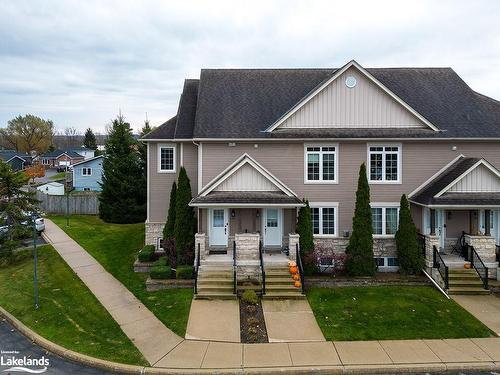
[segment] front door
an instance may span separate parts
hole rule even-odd
[[[275,208],[268,208],[264,210],[264,222],[263,220],[264,227],[264,246],[282,246],[282,228],[281,209]]]
[[[210,209],[210,227],[209,242],[210,246],[220,246],[227,247],[228,241],[228,233],[229,229],[228,226],[227,209]]]

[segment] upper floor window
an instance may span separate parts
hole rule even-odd
[[[311,207],[311,211],[313,231],[313,235],[326,236],[337,236],[337,206],[335,206],[324,204],[317,204],[318,206],[312,203]]]
[[[175,154],[175,145],[158,145],[158,172],[163,173],[175,173],[175,163],[176,159]]]
[[[337,183],[337,145],[306,145],[305,150],[305,183]]]
[[[378,236],[392,236],[396,234],[398,228],[399,212],[399,207],[396,206],[392,207],[380,207],[372,206],[371,210],[372,212],[372,223],[373,235]]]
[[[88,167],[84,167],[83,169],[82,167],[82,176],[91,176],[92,174],[92,168]]]
[[[369,174],[368,178],[371,183],[401,183],[401,145],[368,145],[368,152]]]

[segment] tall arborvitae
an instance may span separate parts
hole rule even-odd
[[[95,135],[92,130],[91,128],[88,128],[85,133],[84,137],[84,141],[83,143],[85,147],[93,150],[97,150],[97,144]]]
[[[360,167],[358,182],[358,186],[356,194],[356,201],[352,231],[346,251],[347,258],[346,261],[346,271],[353,276],[369,276],[374,275],[376,268],[373,251],[372,220],[370,202],[370,191],[368,183],[365,164],[363,163]]]
[[[185,168],[181,167],[178,178],[178,182],[176,194],[176,203],[174,231],[174,236],[178,257],[178,264],[185,264],[190,261],[189,257],[191,256],[194,244],[194,222],[195,220],[193,208],[189,206],[192,196],[190,181],[187,175]]]
[[[399,222],[398,230],[395,236],[399,263],[400,272],[407,274],[416,274],[420,273],[424,266],[424,261],[423,256],[419,248],[417,240],[417,231],[411,216],[409,204],[405,194],[403,194],[400,201]]]
[[[124,117],[120,115],[112,122],[106,143],[106,156],[103,162],[102,191],[100,195],[100,216],[104,221],[116,223],[132,223],[145,221],[146,215],[146,183],[143,164],[137,150],[137,142],[132,135],[130,124],[124,121]]]
[[[169,207],[168,211],[167,220],[164,227],[163,234],[163,239],[165,240],[170,239],[174,237],[174,233],[176,213],[176,200],[177,186],[175,181],[174,181],[171,188],[170,197]]]
[[[304,253],[310,252],[314,249],[313,234],[312,220],[311,211],[308,200],[304,200],[305,206],[301,207],[299,210],[296,227],[296,231],[300,236],[299,242],[301,251]],[[295,251],[295,249],[290,249],[290,251]]]

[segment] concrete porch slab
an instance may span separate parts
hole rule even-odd
[[[349,342],[334,342],[335,347],[343,364],[346,365],[382,365],[393,364],[392,360],[384,350],[378,341],[353,341]]]
[[[429,347],[421,340],[382,340],[384,341],[379,341],[382,347],[395,364],[427,363],[440,363],[441,361],[439,357],[435,355]]]
[[[319,341],[326,341],[317,323],[311,308],[306,300],[263,300],[262,304],[269,342],[296,342]]]
[[[240,319],[239,304],[237,300],[199,300],[193,299],[191,306],[189,318],[186,333],[186,339],[199,340],[204,340],[240,343]]]

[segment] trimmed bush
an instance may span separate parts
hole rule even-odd
[[[154,260],[155,256],[155,247],[152,245],[147,245],[143,247],[143,249],[139,252],[138,256],[138,260],[141,262],[150,262]]]
[[[172,272],[171,268],[169,266],[161,265],[156,265],[158,266],[153,266],[150,271],[150,275],[151,279],[167,279],[171,278]]]
[[[183,265],[185,266],[178,266],[176,270],[176,278],[179,279],[191,279],[193,278],[194,268],[193,266]]]
[[[242,298],[242,300],[247,303],[252,304],[257,304],[258,302],[258,298],[254,290],[247,290],[243,293]]]
[[[424,260],[417,242],[417,231],[411,216],[411,213],[408,201],[405,194],[403,194],[400,201],[399,224],[398,230],[395,236],[400,268],[400,272],[404,274],[419,274],[424,267]]]
[[[166,257],[163,257],[159,258],[159,259],[155,261],[153,265],[156,266],[166,266],[168,265],[168,261],[167,261]]]

